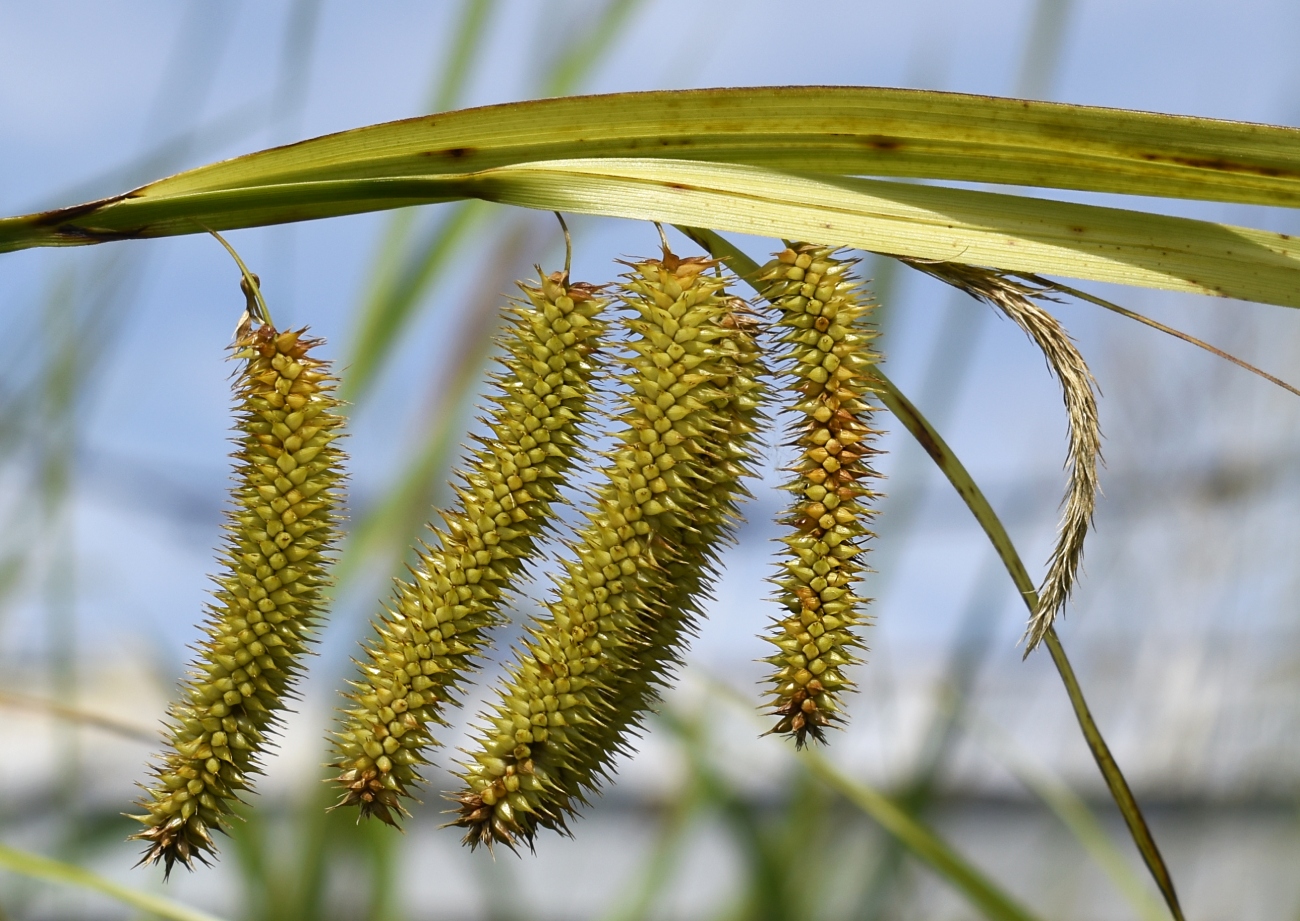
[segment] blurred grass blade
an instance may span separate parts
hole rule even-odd
[[[819,751],[808,749],[800,755],[800,760],[809,771],[868,815],[917,857],[957,888],[988,918],[1010,921],[1030,921],[1037,917],[960,856],[925,826],[915,820],[880,792],[836,770]]]
[[[381,245],[377,269],[358,320],[350,369],[341,388],[341,397],[352,402],[363,398],[398,337],[420,307],[421,302],[459,248],[484,221],[489,212],[479,204],[472,202],[455,207],[427,237],[405,254],[414,222],[414,212],[403,212],[392,220]],[[643,0],[609,0],[585,34],[568,36],[556,46],[558,54],[542,81],[544,96],[568,93],[607,55],[612,39]],[[439,81],[433,100],[433,112],[440,112],[458,101],[471,61],[466,50],[479,44],[497,0],[467,0],[456,35],[451,44],[455,51]]]
[[[1171,876],[1138,803],[1093,718],[1080,686],[1054,628],[1047,628],[1044,640],[1061,677],[1087,743],[1135,843],[1175,919],[1184,920]],[[953,452],[913,405],[877,368],[876,375],[882,386],[881,400],[914,436],[948,478],[982,526],[1021,594],[1032,617],[1037,609],[1037,596],[1032,582],[1005,529],[979,488]]]
[[[531,161],[592,157],[667,157],[839,175],[870,175],[956,180],[1286,206],[1300,205],[1300,130],[1249,123],[951,93],[866,87],[790,87],[642,92],[515,102],[365,127],[198,168],[137,191],[137,197],[173,196],[255,186],[379,177],[454,174]]]
[[[111,733],[125,739],[153,746],[159,745],[159,734],[139,724],[61,704],[56,702],[0,690],[0,707],[9,707],[15,709],[46,714],[65,721]]]
[[[1037,597],[1034,585],[1005,528],[978,486],[958,458],[915,406],[898,390],[877,365],[873,372],[881,386],[880,400],[908,430],[946,476],[982,527],[1025,602],[1032,618],[1037,609]],[[1093,718],[1079,684],[1054,628],[1048,628],[1044,639],[1063,682],[1086,741],[1135,843],[1176,921],[1183,921],[1183,915],[1170,874],[1138,804]],[[716,233],[696,228],[679,228],[716,257],[722,259],[742,279],[754,279],[758,270],[757,263]]]
[[[534,208],[650,220],[838,244],[920,260],[966,263],[1019,273],[1041,273],[1300,306],[1300,242],[1285,235],[1194,220],[1000,194],[890,182],[798,176],[755,167],[668,160],[608,158],[530,163],[461,175],[321,181],[172,194],[166,181],[77,215],[76,210],[0,221],[0,250],[29,245],[54,245],[192,232],[198,221],[217,229],[471,197]]]
[[[459,346],[451,351],[455,362],[438,382],[417,449],[408,453],[409,461],[378,504],[355,521],[345,553],[336,566],[335,579],[342,585],[368,566],[377,554],[401,555],[426,522],[439,474],[447,471],[464,429],[462,420],[483,376],[483,369],[495,345],[494,333],[499,324],[505,293],[523,256],[537,241],[529,239],[529,226],[518,223],[497,246],[492,264],[496,270],[481,274],[478,286],[471,293],[469,321],[462,332]]]
[[[81,888],[96,892],[151,915],[175,921],[222,921],[215,916],[150,893],[124,886],[77,866],[26,852],[0,844],[0,868],[28,877]]]
[[[473,65],[478,58],[488,24],[497,5],[497,0],[463,0],[457,26],[448,42],[446,65],[439,75],[431,100],[431,111],[437,113],[450,109],[460,98]]]
[[[1112,841],[1085,801],[1046,768],[1036,762],[1018,747],[1008,734],[989,722],[976,718],[968,712],[962,719],[994,757],[1046,804],[1097,863],[1144,921],[1168,921],[1169,916],[1164,905],[1157,900]]]
[[[612,46],[615,39],[629,19],[642,4],[644,0],[609,0],[594,19],[590,28],[580,36],[566,36],[560,55],[552,64],[549,73],[542,82],[542,95],[550,97],[563,96],[573,92]]]
[[[800,880],[792,877],[789,871],[790,862],[775,849],[771,834],[766,834],[758,807],[745,797],[715,767],[712,758],[717,739],[709,735],[710,722],[704,709],[685,716],[664,708],[658,713],[659,720],[683,746],[691,781],[697,786],[701,811],[713,811],[720,816],[736,847],[748,882],[746,900],[756,921],[781,921],[798,915],[800,906]]]
[[[359,401],[369,390],[401,332],[406,326],[433,280],[456,253],[459,246],[487,214],[487,208],[480,202],[464,202],[454,207],[425,243],[419,246],[415,264],[405,266],[391,283],[375,285],[359,315],[352,354],[341,390],[342,397],[351,402]],[[396,246],[401,244],[389,241],[385,245]]]
[[[429,282],[448,255],[453,252],[466,225],[465,205],[447,215],[430,240],[417,248],[419,257],[405,253],[415,220],[415,212],[405,210],[394,215],[386,227],[372,269],[368,292],[356,319],[351,358],[343,364],[350,370],[340,386],[340,398],[353,403],[362,397],[397,334]],[[497,0],[463,0],[457,26],[449,40],[445,66],[439,71],[429,98],[430,110],[435,113],[451,108],[459,100]]]

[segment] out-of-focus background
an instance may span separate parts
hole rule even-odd
[[[353,650],[412,537],[439,500],[469,425],[503,295],[538,262],[553,270],[564,254],[553,217],[491,205],[454,205],[230,233],[284,326],[310,324],[340,365],[351,410],[351,520],[335,607],[281,745],[219,866],[190,874],[134,868],[128,811],[168,697],[197,636],[228,479],[228,341],[243,303],[235,267],[214,240],[200,236],[0,256],[0,841],[71,861],[233,919],[970,918],[976,910],[809,774],[786,741],[759,737],[758,684],[780,476],[775,446],[682,679],[611,786],[574,826],[574,839],[545,835],[532,855],[469,853],[442,823],[448,768],[479,703],[458,714],[424,798],[404,836],[325,813],[324,734]],[[678,0],[452,0],[418,3],[0,0],[0,214],[22,213],[94,198],[208,161],[352,127],[450,108],[577,92],[793,83],[907,86],[1291,124],[1300,123],[1300,6],[1280,0],[954,0],[703,3]],[[1300,500],[1300,400],[1205,353],[1085,304],[1057,308],[1100,381],[1107,466],[1084,578],[1060,630],[1100,724],[1148,813],[1192,919],[1274,919],[1300,916],[1300,615],[1295,568]],[[876,619],[846,731],[835,733],[827,754],[844,773],[886,791],[1042,917],[1090,920],[1161,916],[1045,653],[1020,660],[1023,605],[966,510],[905,433],[889,431],[880,465],[887,478],[868,588]],[[933,281],[872,257],[862,267],[878,291],[886,368],[967,461],[1032,565],[1046,561],[1063,483],[1065,414],[1041,357],[1012,325]],[[1095,285],[1094,292],[1203,337],[1292,381],[1300,380],[1300,319],[1281,308]],[[132,913],[102,897],[0,874],[0,918],[119,919]],[[655,253],[654,228],[633,222],[575,217],[574,278],[609,281],[617,257]],[[1283,210],[1149,200],[1135,206],[1296,233],[1300,219]],[[1083,804],[1105,834],[1060,820]],[[102,724],[63,719],[41,701],[100,716]],[[760,260],[774,241],[740,240]]]

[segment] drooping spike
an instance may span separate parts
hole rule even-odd
[[[163,862],[167,875],[178,860],[189,868],[216,852],[211,830],[225,830],[232,805],[249,786],[270,732],[276,727],[322,609],[332,549],[338,537],[337,521],[344,455],[335,442],[343,425],[328,363],[309,354],[321,344],[301,330],[278,333],[272,326],[244,323],[234,345],[234,358],[242,363],[236,375],[236,483],[225,529],[224,572],[215,578],[214,602],[208,607],[207,636],[170,712],[168,749],[153,767],[155,781],[139,804],[146,812],[135,817],[147,827],[132,837],[148,843],[142,863]]]
[[[515,308],[512,326],[502,335],[504,373],[496,377],[488,426],[492,436],[482,440],[458,489],[459,507],[441,513],[445,523],[431,546],[425,546],[409,578],[397,582],[393,597],[376,623],[340,725],[332,737],[342,806],[357,806],[361,813],[395,825],[413,786],[422,781],[418,769],[435,742],[429,730],[487,645],[487,632],[498,621],[503,592],[516,581],[553,515],[551,507],[575,464],[578,432],[590,415],[596,352],[605,328],[599,317],[606,303],[592,285],[570,282],[566,272],[541,275],[538,285],[520,285],[527,299]]]
[[[716,549],[725,535],[741,485],[757,410],[758,351],[743,303],[724,294],[725,279],[707,273],[717,264],[706,258],[680,259],[666,250],[662,259],[637,262],[621,287],[623,300],[634,313],[622,380],[627,387],[617,447],[611,452],[585,526],[572,546],[547,616],[535,623],[465,770],[459,821],[470,845],[531,843],[541,827],[564,831],[566,819],[595,787],[650,701],[694,622]]]
[[[878,497],[869,483],[879,477],[870,464],[876,431],[871,424],[872,407],[863,399],[872,389],[871,368],[879,359],[869,346],[875,334],[866,321],[872,306],[850,274],[854,262],[839,257],[833,248],[792,243],[759,271],[758,287],[779,313],[778,326],[789,349],[783,356],[796,393],[796,459],[787,488],[796,496],[783,522],[790,527],[775,584],[784,614],[774,620],[769,639],[780,651],[766,660],[773,665],[772,711],[779,721],[770,731],[793,736],[798,748],[810,738],[824,743],[824,728],[840,718],[842,694],[853,688],[843,669],[857,660],[852,650],[862,647],[860,630],[868,621],[858,592],[863,571],[864,542],[872,536],[868,524],[875,511],[868,504]]]

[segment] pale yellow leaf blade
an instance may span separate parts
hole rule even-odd
[[[474,181],[474,193],[496,201],[529,207],[652,220],[752,234],[850,246],[922,260],[967,263],[1001,269],[1231,297],[1295,307],[1300,305],[1300,243],[1286,235],[1168,216],[993,193],[880,181],[799,177],[756,168],[686,162],[604,159],[523,165],[485,172]]]

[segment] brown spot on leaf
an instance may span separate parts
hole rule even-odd
[[[865,146],[875,150],[888,151],[897,150],[905,146],[902,140],[892,137],[885,136],[871,135],[862,138],[862,144]]]
[[[1293,177],[1300,175],[1294,171],[1272,166],[1239,162],[1223,157],[1168,156],[1156,153],[1148,152],[1140,154],[1142,159],[1152,162],[1166,162],[1193,168],[1244,174],[1251,174],[1271,178],[1276,178],[1288,176]]]
[[[445,149],[429,151],[427,155],[434,156],[445,156],[454,159],[460,159],[477,152],[476,147],[460,146]]]

